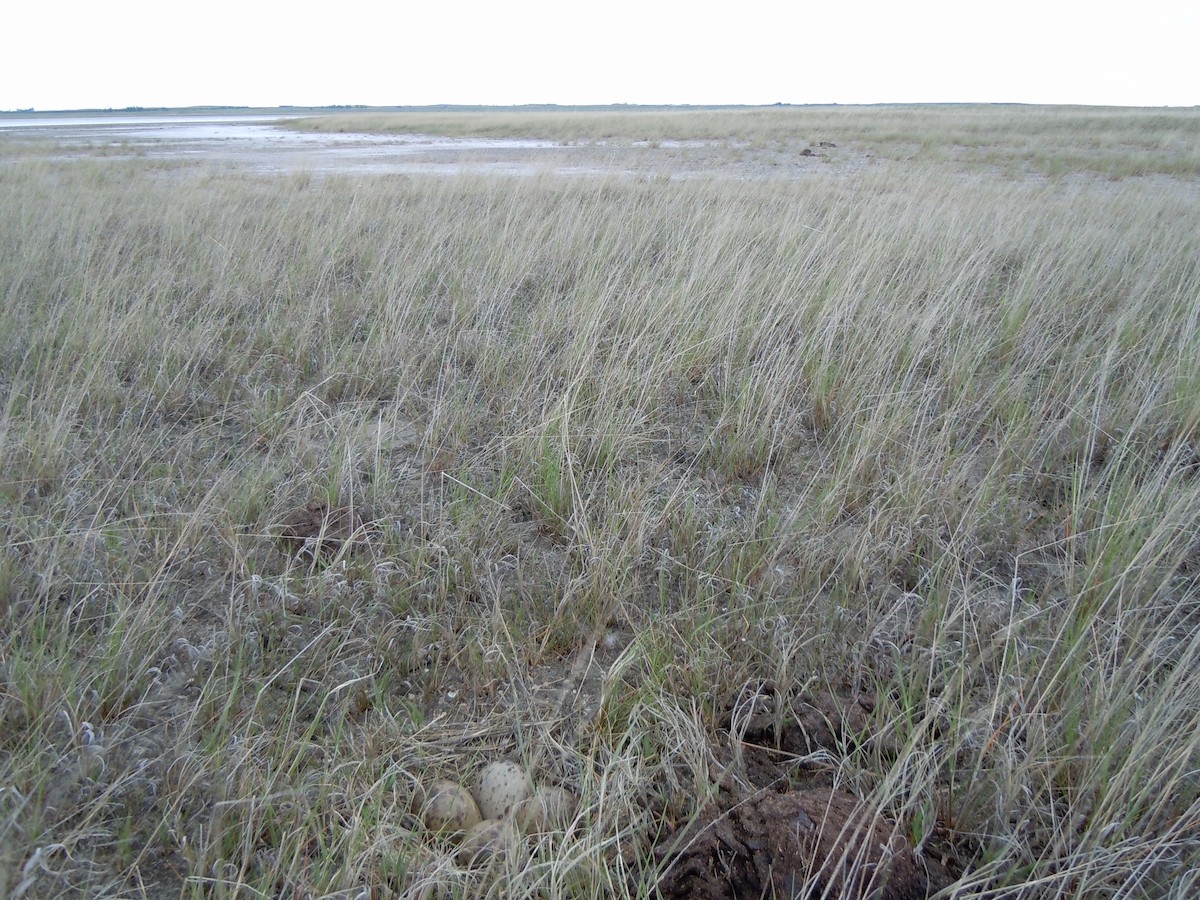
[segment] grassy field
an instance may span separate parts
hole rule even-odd
[[[160,161],[17,157],[0,166],[0,891],[13,897],[652,897],[662,872],[655,848],[712,800],[755,786],[761,773],[850,793],[955,879],[954,897],[1191,897],[1200,887],[1200,209],[1195,112],[967,109],[821,111],[808,125],[789,109],[606,120],[593,131],[570,115],[508,130],[565,139],[737,139],[928,147],[841,178],[741,182],[721,179],[256,176]],[[513,759],[579,798],[569,826],[516,847],[489,869],[459,865],[453,844],[422,827],[421,792],[439,777],[464,782],[494,758]],[[784,746],[804,707],[831,720],[803,751]],[[1014,147],[1033,158],[1090,160],[1053,179],[1016,160]]]
[[[721,142],[734,149],[776,149],[793,153],[825,142],[888,159],[973,168],[993,172],[1060,176],[1081,171],[1115,178],[1154,174],[1200,177],[1200,109],[1175,110],[1001,105],[987,106],[877,106],[873,107],[742,107],[707,109],[602,108],[569,110],[494,110],[489,112],[444,110],[358,111],[287,120],[286,127],[321,132],[364,132],[551,139],[565,144],[604,143]]]

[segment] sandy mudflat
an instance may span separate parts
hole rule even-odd
[[[871,164],[869,155],[846,148],[824,148],[804,154],[805,147],[753,147],[729,141],[681,141],[656,144],[583,142],[567,144],[544,140],[441,137],[430,135],[335,134],[293,131],[276,119],[254,116],[81,116],[46,118],[0,118],[0,156],[20,155],[23,147],[57,148],[57,155],[73,158],[102,157],[115,159],[136,157],[205,162],[262,172],[308,172],[328,174],[404,174],[605,175],[614,174],[651,177],[714,177],[746,179],[845,174]]]

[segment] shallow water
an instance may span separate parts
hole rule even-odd
[[[294,131],[283,124],[288,117],[256,115],[133,115],[30,116],[0,114],[0,158],[31,152],[60,159],[88,158],[177,160],[268,173],[444,175],[473,174],[587,176],[608,175],[662,178],[791,178],[817,174],[826,176],[845,169],[845,165],[821,165],[812,158],[731,148],[719,141],[668,141],[629,144],[584,142],[565,145],[558,141],[437,136],[414,134],[322,133]]]
[[[269,172],[289,171],[405,173],[455,173],[466,170],[516,172],[537,171],[538,163],[527,158],[532,151],[561,149],[556,142],[513,139],[454,138],[426,135],[387,135],[356,133],[318,133],[294,131],[280,124],[280,117],[246,116],[119,116],[37,117],[0,117],[0,143],[31,142],[57,144],[63,156],[144,157],[148,158],[199,160]],[[523,157],[520,161],[495,157],[515,153]]]

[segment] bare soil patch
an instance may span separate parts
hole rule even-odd
[[[862,696],[843,697],[824,690],[804,694],[780,692],[769,682],[752,691],[742,691],[731,705],[729,727],[737,748],[734,769],[722,784],[722,793],[693,820],[655,848],[654,857],[663,870],[657,886],[663,898],[819,897],[828,896],[886,898],[893,900],[928,897],[950,884],[953,878],[943,864],[918,854],[896,824],[844,789],[821,784],[820,761],[843,755],[852,746],[878,739],[870,734],[874,703]],[[881,750],[895,753],[886,740]]]
[[[936,862],[919,857],[908,842],[896,832],[896,826],[843,790],[820,788],[782,792],[763,790],[737,802],[713,802],[698,819],[655,852],[666,867],[657,889],[663,898],[756,898],[765,896],[803,898],[830,896],[878,898],[882,900],[911,900],[929,897],[950,884],[949,874]]]
[[[367,545],[365,539],[368,528],[368,518],[362,509],[351,506],[332,506],[325,501],[314,501],[292,513],[284,521],[279,535],[281,544],[292,555],[315,564],[331,562],[339,556],[359,551]]]

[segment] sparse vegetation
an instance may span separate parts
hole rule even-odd
[[[1200,251],[1195,113],[982,110],[943,127],[961,153],[879,162],[848,178],[759,179],[271,177],[137,159],[45,160],[23,151],[0,168],[0,893],[20,897],[381,896],[648,897],[660,878],[665,837],[698,818],[706,802],[773,773],[809,790],[859,798],[955,880],[954,896],[1189,897],[1200,885]],[[421,824],[419,786],[466,777],[497,756],[522,762],[539,784],[566,787],[580,804],[570,826],[484,868],[459,865],[454,845]],[[663,126],[661,138],[742,135],[743,114],[764,142],[825,139],[790,110],[699,114],[694,133]],[[1131,162],[1054,179],[978,171],[1020,118],[1022,152]],[[832,140],[928,143],[926,133],[851,110],[863,133]],[[1150,146],[1186,166],[1141,179],[1138,153]],[[302,549],[283,523],[329,509]],[[570,117],[541,135],[578,135]]]
[[[1076,107],[919,105],[915,106],[847,107],[609,108],[547,110],[435,111],[416,109],[390,112],[368,111],[290,119],[281,124],[299,130],[530,138],[563,142],[659,145],[681,142],[723,142],[735,152],[775,150],[785,156],[825,142],[885,159],[922,162],[1011,174],[1032,173],[1055,177],[1076,173],[1098,174],[1108,177],[1161,174],[1191,177],[1200,176],[1200,110]]]

